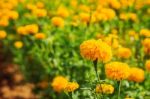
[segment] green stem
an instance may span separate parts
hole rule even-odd
[[[98,74],[97,65],[97,59],[94,61],[93,62],[95,71],[97,79],[100,85],[101,90],[102,92],[101,91],[102,99],[104,99],[103,92],[101,85],[101,82]]]
[[[121,80],[119,83],[118,95],[118,99],[120,99],[120,95],[121,87]]]

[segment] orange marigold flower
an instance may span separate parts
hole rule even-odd
[[[79,84],[75,82],[69,82],[65,88],[65,91],[68,92],[72,92],[79,88]]]
[[[36,35],[35,33],[35,38],[38,39],[42,39],[46,38],[46,35],[43,33],[37,33]]]
[[[146,70],[150,71],[150,60],[147,60],[145,64],[145,66]]]
[[[147,37],[150,37],[150,30],[148,29],[141,29],[140,31],[140,35]]]
[[[125,59],[130,58],[131,54],[131,50],[129,48],[121,47],[120,47],[117,52],[117,56],[121,58],[127,58]]]
[[[66,87],[68,83],[68,81],[65,77],[61,76],[58,76],[54,78],[51,85],[52,85],[54,91],[59,92],[63,91]]]
[[[63,18],[59,17],[53,17],[51,20],[53,25],[56,26],[60,27],[64,27],[64,22]]]
[[[147,39],[144,39],[142,43],[144,47],[144,51],[146,54],[150,54],[150,38],[145,38]]]
[[[23,46],[23,45],[22,41],[16,41],[14,44],[14,46],[18,49],[22,48]]]
[[[85,58],[93,61],[97,59],[101,61],[106,62],[110,61],[112,57],[112,53],[111,48],[109,45],[104,42],[100,41],[102,40],[97,40],[91,39],[93,40],[88,40],[83,42],[80,46],[80,52],[82,57],[86,57]]]
[[[6,38],[7,34],[4,30],[0,30],[0,39],[2,39]]]
[[[96,87],[95,91],[97,92],[95,93],[99,93],[112,94],[114,91],[114,87],[112,85],[108,84],[98,84]]]
[[[37,24],[29,24],[31,25],[26,25],[25,28],[28,34],[29,33],[34,34],[38,32],[39,29]]]
[[[111,62],[105,65],[105,71],[106,75],[108,78],[120,81],[120,80],[127,79],[130,74],[130,69],[128,65],[128,64],[120,62]]]
[[[129,75],[128,80],[138,82],[140,83],[141,81],[142,83],[145,77],[144,76],[144,70],[141,69],[136,67],[132,67],[130,70],[130,77]]]

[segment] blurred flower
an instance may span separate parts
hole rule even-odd
[[[56,13],[57,15],[62,17],[65,18],[69,16],[69,12],[68,9],[62,6],[60,6],[57,11]]]
[[[60,27],[64,27],[64,20],[60,17],[53,17],[51,20],[53,25],[56,26]]]
[[[68,82],[67,86],[65,87],[65,91],[68,92],[72,92],[79,88],[79,84],[75,82]]]
[[[4,17],[0,18],[0,26],[1,26],[5,27],[9,25],[9,21],[8,17]]]
[[[99,84],[97,85],[95,91],[96,89],[96,93],[110,94],[113,94],[114,90],[114,87],[112,85],[108,84]]]
[[[52,85],[54,91],[59,92],[59,93],[65,89],[68,83],[68,80],[62,76],[58,76],[54,78],[51,85]]]
[[[34,34],[38,32],[39,28],[37,24],[28,24],[30,25],[26,25],[25,28],[27,32],[27,33]]]
[[[150,53],[150,38],[145,38],[142,43],[144,47],[144,52],[149,55]]]
[[[18,49],[22,48],[23,46],[23,45],[22,41],[16,41],[14,44],[14,46]]]
[[[111,47],[104,42],[100,41],[102,40],[97,40],[91,39],[93,40],[88,40],[83,42],[80,46],[80,52],[83,58],[84,56],[85,58],[93,61],[97,59],[101,61],[106,62],[110,61],[112,57],[112,54]]]
[[[4,30],[0,30],[0,39],[2,39],[6,38],[7,34]]]
[[[38,17],[43,17],[47,16],[47,11],[44,9],[34,9],[36,10],[32,10],[33,15],[37,16]]]
[[[121,47],[117,50],[117,55],[119,58],[123,58],[127,59],[131,57],[131,50],[129,48]]]
[[[141,81],[142,83],[145,77],[144,76],[144,70],[141,69],[136,67],[132,67],[130,70],[130,77],[129,75],[128,80],[138,82],[140,83]]]
[[[47,36],[43,33],[37,33],[36,35],[35,33],[35,38],[38,39],[45,39],[46,37]]]
[[[150,60],[146,60],[145,66],[146,70],[150,71]]]
[[[121,81],[119,80],[127,79],[130,74],[130,70],[129,66],[125,63],[119,62],[111,62],[105,65],[105,72],[107,77],[111,79]]]
[[[140,31],[140,35],[147,37],[150,37],[150,30],[148,29],[141,29]]]

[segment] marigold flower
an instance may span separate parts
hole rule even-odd
[[[72,92],[79,88],[79,84],[75,82],[69,82],[65,88],[65,91],[68,92]]]
[[[144,51],[146,54],[150,54],[150,38],[145,38],[147,39],[144,39],[142,43],[144,47]]]
[[[145,66],[146,70],[150,71],[150,60],[147,60],[145,64]]]
[[[140,35],[147,37],[150,37],[150,30],[146,29],[141,29],[140,31]]]
[[[62,17],[65,18],[69,16],[69,12],[67,8],[60,6],[62,7],[59,7],[56,13],[57,13],[57,15]]]
[[[130,58],[131,54],[131,50],[129,48],[121,47],[120,47],[117,52],[117,56],[121,58],[127,58],[125,59]]]
[[[22,41],[16,41],[14,44],[14,46],[18,49],[22,48],[23,46],[23,45]]]
[[[6,38],[7,34],[4,30],[0,30],[0,39],[2,39]]]
[[[95,91],[96,89],[96,93],[101,93],[108,94],[112,94],[114,91],[114,87],[112,85],[108,84],[99,84],[97,85]]]
[[[143,82],[144,78],[145,78],[144,75],[144,70],[141,69],[136,67],[132,67],[130,70],[130,77],[129,75],[128,80],[138,82],[138,83]]]
[[[31,25],[26,25],[25,28],[28,34],[29,33],[34,34],[38,32],[39,28],[37,24],[29,24]]]
[[[14,11],[9,11],[8,13],[8,17],[11,19],[15,20],[18,19],[19,15],[18,12]]]
[[[40,8],[44,8],[44,3],[39,1],[36,3],[36,7],[42,9]]]
[[[0,26],[1,26],[5,27],[9,25],[9,19],[7,17],[4,17],[0,18]]]
[[[120,80],[127,79],[130,74],[130,70],[129,66],[125,63],[119,62],[111,62],[105,65],[105,71],[106,75],[108,78],[120,81]]]
[[[26,27],[21,26],[17,28],[17,33],[22,35],[26,35],[27,33],[27,32],[25,28]]]
[[[112,57],[112,53],[111,48],[109,45],[104,42],[100,41],[102,40],[97,40],[91,39],[93,40],[88,40],[83,42],[80,46],[80,52],[82,57],[86,57],[85,58],[93,61],[97,59],[101,61],[106,62],[110,61]]]
[[[43,33],[37,33],[36,35],[35,33],[35,38],[38,39],[43,39],[47,36]]]
[[[32,12],[35,16],[39,17],[43,17],[47,16],[47,11],[44,9],[34,9],[36,10],[32,10]]]
[[[68,83],[68,81],[65,77],[61,76],[58,76],[54,78],[51,85],[52,85],[54,91],[59,92],[59,93],[65,89]]]
[[[60,17],[53,17],[51,20],[53,25],[56,26],[60,27],[64,27],[64,20]]]

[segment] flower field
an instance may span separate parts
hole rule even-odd
[[[24,79],[22,84],[27,83],[32,84],[28,93],[32,93],[32,99],[150,99],[150,0],[0,0],[0,60],[2,56],[3,58],[2,64],[10,63],[16,66]],[[4,99],[26,99],[19,96],[9,97],[2,95]],[[8,68],[12,68],[11,64]]]

